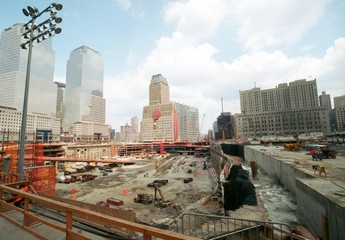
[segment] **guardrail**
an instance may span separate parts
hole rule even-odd
[[[180,217],[181,221],[177,228],[179,232],[185,235],[191,236],[199,238],[212,240],[221,239],[231,240],[232,239],[241,240],[264,239],[262,240],[275,239],[289,239],[304,240],[305,238],[298,235],[294,234],[292,228],[288,225],[283,223],[267,221],[262,221],[243,219],[235,218],[224,216],[211,215],[192,213],[183,213]]]
[[[74,222],[76,221],[75,216],[99,223],[103,224],[110,227],[115,227],[116,229],[123,230],[121,235],[133,239],[138,239],[151,240],[152,238],[156,239],[177,240],[193,240],[198,239],[192,236],[189,236],[152,227],[109,216],[82,208],[46,198],[13,188],[20,183],[11,183],[9,184],[0,184],[0,216],[4,218],[33,235],[40,239],[49,239],[49,237],[33,229],[33,227],[40,223],[60,232],[65,235],[65,239],[79,239],[83,240],[90,239],[81,231],[73,227]],[[56,210],[65,217],[65,224],[59,224],[55,222],[34,213],[30,209],[30,202]],[[19,208],[10,203],[5,202],[14,197],[4,197],[8,195],[24,197],[24,204],[23,208]],[[23,214],[22,221],[15,220],[6,213],[14,211]]]

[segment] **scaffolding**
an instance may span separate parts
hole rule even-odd
[[[44,165],[44,159],[45,145],[46,144],[42,143],[33,142],[25,144],[24,165],[24,177],[29,180],[32,188],[38,193],[43,193],[49,195],[55,195],[55,183],[56,169],[55,165]],[[7,141],[3,141],[1,146],[0,157],[0,183],[18,182],[18,172],[19,150],[20,147],[18,142]]]

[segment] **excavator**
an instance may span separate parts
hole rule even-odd
[[[160,206],[161,207],[167,207],[171,205],[173,203],[170,201],[165,200],[162,192],[159,186],[157,185],[154,186],[155,190],[154,199],[154,203]],[[157,193],[159,193],[160,197],[159,197]]]
[[[153,203],[161,207],[167,207],[171,205],[172,203],[171,201],[167,201],[165,200],[162,192],[158,184],[154,184],[155,193],[153,197],[151,194],[147,194],[143,193],[141,194],[137,194],[134,200],[136,203],[149,204]],[[158,195],[159,193],[159,197]]]
[[[300,140],[297,135],[294,135],[295,140],[296,138],[296,143],[292,143],[284,144],[284,146],[285,150],[294,151],[300,151],[302,148]]]

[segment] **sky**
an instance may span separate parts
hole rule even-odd
[[[141,121],[143,107],[149,104],[149,86],[152,75],[161,74],[166,78],[170,87],[170,97],[172,101],[198,108],[201,132],[206,133],[221,112],[240,113],[239,91],[249,90],[258,86],[261,90],[274,88],[281,83],[287,83],[301,79],[312,80],[316,78],[319,96],[323,90],[333,98],[337,96],[345,95],[345,0],[254,0],[99,0],[60,0],[64,8],[57,14],[64,19],[60,26],[63,32],[53,37],[53,46],[56,56],[54,81],[65,82],[67,61],[71,52],[82,45],[89,46],[100,53],[104,62],[104,97],[106,101],[106,121],[117,131],[135,115]],[[18,22],[26,22],[30,19],[22,13],[22,9],[32,5],[41,11],[53,2],[42,0],[2,0],[0,11],[0,32]]]

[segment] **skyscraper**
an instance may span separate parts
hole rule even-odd
[[[198,109],[193,107],[192,107],[182,104],[176,102],[172,102],[175,107],[177,115],[178,138],[179,140],[188,141],[195,141],[199,139],[199,119]]]
[[[335,110],[337,131],[344,132],[345,130],[345,95],[340,96],[334,97],[334,104]]]
[[[193,141],[197,140],[199,136],[198,113],[198,109],[170,101],[169,86],[166,78],[159,74],[152,76],[149,88],[149,106],[144,106],[143,111],[143,115],[141,129],[141,141]]]
[[[135,116],[131,118],[131,122],[132,132],[134,133],[138,133],[139,131],[139,120],[137,116]]]
[[[61,119],[61,123],[63,119],[64,109],[64,94],[66,86],[66,84],[64,83],[59,82],[55,82],[55,83],[57,86],[57,91],[56,108],[56,116]]]
[[[105,124],[105,109],[106,101],[103,97],[103,77],[104,65],[100,54],[92,48],[85,46],[81,46],[71,52],[70,57],[67,63],[66,85],[65,96],[65,108],[63,126],[65,131],[67,130],[81,137],[83,139],[93,139],[93,136],[98,135],[97,139],[101,136],[110,135],[107,132],[109,126]]]
[[[326,91],[322,91],[322,95],[319,96],[320,106],[325,106],[330,110],[332,109],[331,104],[331,99],[329,94],[326,94]]]
[[[173,141],[177,140],[177,123],[176,108],[170,101],[169,86],[167,80],[161,74],[157,74],[152,76],[149,88],[149,106],[144,106],[143,110],[143,114],[141,130],[141,135],[142,141],[158,141],[166,140]]]
[[[21,42],[22,44],[23,23],[18,23],[4,30],[1,35],[0,46],[0,105],[3,106],[14,108],[21,112],[23,109],[23,101],[27,66],[28,54],[28,50],[25,50],[20,47]],[[56,95],[57,97],[56,87],[53,81],[54,75],[55,53],[52,48],[52,43],[51,39],[48,39],[35,45],[32,50],[31,66],[28,101],[28,113],[33,113],[55,114],[56,110]]]
[[[170,103],[170,95],[169,86],[166,78],[161,75],[162,74],[156,74],[158,75],[153,75],[151,81],[149,88],[149,103],[150,105],[161,104],[165,104]]]

